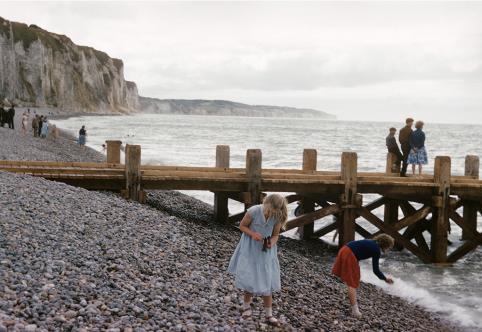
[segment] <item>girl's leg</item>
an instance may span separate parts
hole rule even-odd
[[[419,175],[422,175],[422,168],[423,168],[422,164],[419,164]]]
[[[242,316],[244,317],[248,317],[252,315],[251,307],[252,295],[251,293],[245,292],[244,295],[243,307],[243,311]]]
[[[278,320],[274,317],[273,318],[272,309],[272,296],[270,295],[268,296],[263,296],[263,299],[265,311],[265,316],[269,324],[275,326],[280,326],[280,324]]]
[[[363,316],[362,315],[359,310],[357,303],[357,301],[356,288],[355,288],[348,286],[348,295],[351,307],[352,315],[357,318],[361,318]]]
[[[416,172],[416,165],[414,164],[412,164],[412,172],[414,176]]]

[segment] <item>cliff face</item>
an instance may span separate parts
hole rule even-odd
[[[54,107],[62,109],[65,113],[82,112],[109,113],[130,113],[140,108],[136,83],[124,80],[123,62],[118,59],[111,58],[105,53],[89,47],[79,46],[73,43],[68,37],[48,32],[34,25],[27,26],[21,23],[7,21],[0,17],[0,100],[7,99],[23,106]]]
[[[203,115],[235,116],[270,117],[292,117],[313,118],[336,119],[336,117],[328,113],[312,109],[306,109],[278,106],[256,105],[249,105],[230,101],[218,100],[192,100],[170,99],[160,99],[140,97],[140,111],[147,113],[170,114]]]

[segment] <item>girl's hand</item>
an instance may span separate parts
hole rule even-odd
[[[256,241],[263,241],[263,237],[260,233],[254,232],[251,235],[252,239]]]
[[[391,277],[387,277],[385,281],[385,282],[389,284],[393,284],[394,282],[392,278]]]

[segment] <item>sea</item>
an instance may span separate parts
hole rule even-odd
[[[86,116],[55,120],[55,124],[75,135],[83,124],[87,127],[87,145],[102,152],[102,144],[109,139],[121,140],[128,144],[140,144],[142,148],[142,164],[151,164],[194,166],[214,166],[216,145],[230,145],[231,167],[245,167],[246,149],[258,148],[262,150],[262,166],[269,168],[301,168],[303,149],[312,147],[318,151],[318,170],[339,170],[342,151],[358,152],[358,171],[384,171],[386,160],[385,138],[390,127],[402,128],[403,122],[362,122],[327,120],[315,118],[272,118],[142,114],[133,116]],[[482,331],[482,246],[448,268],[423,264],[412,254],[406,251],[390,253],[382,259],[381,269],[395,279],[394,285],[387,285],[376,278],[371,271],[370,262],[362,262],[362,280],[380,287],[388,293],[402,297],[465,327],[468,331]],[[426,145],[430,160],[424,171],[432,173],[435,156],[450,156],[452,161],[452,175],[463,175],[465,156],[469,154],[482,156],[482,125],[472,124],[448,124],[426,123],[424,130],[426,134]],[[449,238],[453,245],[449,247],[450,252],[460,244],[461,229],[452,222]],[[213,194],[201,191],[182,191],[208,203],[213,204]],[[244,210],[240,203],[230,202],[230,214]],[[316,222],[315,229],[331,222],[331,217]],[[365,203],[377,198],[372,194],[364,197]],[[333,241],[333,234],[328,234],[323,239],[328,242]],[[297,237],[297,231],[293,230],[285,236]],[[478,229],[482,231],[482,219],[479,214]],[[374,212],[381,217],[383,212],[381,207]],[[296,205],[291,204],[291,215]],[[368,223],[360,222],[368,228]]]

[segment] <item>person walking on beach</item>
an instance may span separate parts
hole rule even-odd
[[[351,241],[340,249],[332,269],[332,273],[341,279],[348,286],[348,294],[352,315],[357,318],[361,318],[362,315],[358,307],[356,290],[359,286],[360,282],[360,272],[359,261],[372,258],[372,266],[374,274],[380,279],[389,284],[394,283],[390,277],[386,277],[379,269],[379,259],[383,251],[385,253],[394,247],[394,240],[391,236],[384,234],[376,235],[372,240],[367,239],[355,241]]]
[[[386,145],[389,153],[392,153],[396,155],[397,159],[395,162],[397,166],[398,167],[399,167],[402,160],[403,160],[403,156],[400,150],[395,138],[396,128],[393,127],[389,129],[389,134],[386,138]]]
[[[78,142],[81,148],[84,148],[86,143],[86,132],[85,125],[83,125],[79,131],[79,135]]]
[[[44,116],[42,115],[40,115],[39,121],[38,132],[38,136],[41,137],[42,126],[44,121]]]
[[[235,276],[235,286],[244,291],[243,318],[252,316],[251,302],[254,295],[263,297],[266,321],[273,326],[281,326],[280,322],[272,314],[272,293],[281,290],[280,270],[277,252],[277,242],[279,238],[280,230],[284,228],[287,220],[287,203],[284,197],[277,194],[271,194],[265,198],[262,204],[250,207],[241,222],[240,229],[243,233],[229,264],[228,272]]]
[[[25,111],[22,115],[22,123],[21,121],[22,127],[22,132],[25,136],[27,133],[28,117],[27,113]]]
[[[0,104],[0,127],[3,128],[5,123],[7,122],[6,120],[7,114],[6,110],[4,108],[3,104]]]
[[[34,137],[38,137],[39,135],[38,136],[39,129],[38,131],[39,123],[39,116],[37,115],[35,115],[32,121],[32,125],[33,133]]]
[[[412,128],[414,121],[412,118],[407,118],[405,127],[402,128],[399,133],[399,140],[401,147],[401,148],[403,155],[403,163],[401,171],[401,176],[406,176],[406,174],[408,166],[408,162],[407,162],[409,154],[411,149],[410,144],[410,136],[412,132]]]
[[[48,131],[49,127],[48,122],[46,117],[44,117],[41,127],[41,138],[46,138],[48,134]]]
[[[425,134],[422,129],[423,129],[424,123],[423,121],[417,121],[415,126],[416,130],[411,134],[410,139],[410,144],[411,148],[410,153],[408,159],[408,163],[412,165],[412,169],[413,175],[415,175],[416,169],[416,165],[418,165],[418,174],[422,176],[422,171],[423,165],[428,164],[428,159],[426,150],[425,145]]]
[[[14,129],[15,111],[14,105],[12,103],[12,105],[8,111],[8,125],[10,129]]]

